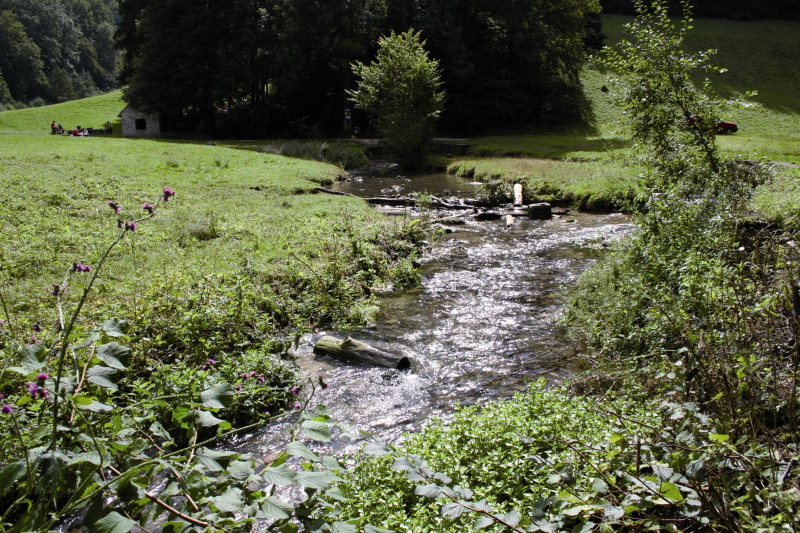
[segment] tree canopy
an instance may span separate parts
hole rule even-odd
[[[20,103],[55,103],[112,89],[116,84],[116,53],[114,42],[116,0],[0,0],[0,85],[7,85],[8,91],[0,102],[4,107],[12,107]]]
[[[348,91],[356,86],[350,64],[374,60],[379,36],[416,28],[425,34],[431,58],[440,63],[442,80],[450,98],[442,122],[452,130],[500,128],[575,120],[582,110],[578,73],[584,59],[586,36],[593,31],[592,17],[600,10],[596,0],[565,0],[556,4],[545,0],[452,0],[334,0],[325,3],[314,0],[207,0],[189,3],[185,0],[120,0],[121,24],[116,38],[123,56],[122,82],[127,84],[126,99],[138,107],[159,109],[189,127],[212,126],[220,134],[242,134],[312,136],[342,132]]]

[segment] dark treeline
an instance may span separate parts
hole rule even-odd
[[[116,51],[114,46],[117,0],[0,0],[0,109],[59,102],[91,95],[114,88],[116,84]]]
[[[800,0],[697,0],[693,4],[693,14],[698,17],[724,18],[740,20],[749,20],[767,18],[794,20],[800,20]],[[631,15],[635,14],[632,0],[601,0],[604,13]],[[680,13],[679,0],[671,0],[670,4],[676,14]]]
[[[126,85],[125,99],[142,110],[157,110],[171,119],[172,126],[182,130],[203,129],[219,136],[325,135],[345,132],[346,90],[356,87],[350,64],[356,61],[369,62],[374,55],[378,38],[392,31],[420,30],[430,56],[440,61],[447,101],[440,130],[464,132],[535,124],[544,125],[578,121],[587,110],[582,102],[578,73],[586,55],[587,43],[597,44],[599,5],[591,0],[326,0],[120,0],[121,23],[117,35],[123,62],[121,81]],[[366,128],[368,123],[356,113],[355,127]]]

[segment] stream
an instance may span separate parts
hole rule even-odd
[[[431,417],[450,418],[457,405],[509,398],[541,374],[556,382],[592,363],[579,355],[562,327],[557,323],[563,299],[562,288],[571,283],[593,263],[599,249],[633,229],[628,216],[620,214],[596,215],[573,213],[542,222],[518,217],[512,227],[506,228],[505,221],[469,221],[443,237],[421,260],[422,281],[418,286],[381,295],[381,308],[375,324],[357,331],[325,331],[340,338],[348,335],[382,349],[401,352],[417,360],[421,368],[413,372],[352,365],[313,355],[310,337],[294,352],[301,372],[313,378],[321,374],[330,387],[318,391],[313,403],[326,405],[334,419],[389,441],[396,441],[404,432],[420,430]],[[336,185],[337,190],[363,196],[383,196],[421,192],[447,196],[474,197],[481,185],[447,174],[401,176],[394,173],[354,174],[350,180]],[[286,443],[289,420],[239,438],[239,450],[267,458]],[[334,454],[354,452],[361,444],[335,438],[326,451]]]

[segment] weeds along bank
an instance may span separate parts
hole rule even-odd
[[[2,292],[4,303],[4,332],[20,340],[52,341],[57,317],[49,288],[74,261],[92,264],[117,228],[117,221],[133,220],[165,185],[179,192],[150,223],[141,226],[113,251],[83,315],[87,325],[111,316],[128,320],[135,327],[132,337],[141,370],[155,362],[201,366],[207,358],[222,359],[254,348],[280,354],[297,334],[325,321],[343,324],[364,322],[375,308],[369,301],[370,288],[384,279],[415,279],[411,264],[421,231],[415,223],[399,219],[387,221],[354,199],[309,194],[313,187],[336,180],[340,171],[336,167],[271,155],[200,145],[114,139],[78,139],[47,137],[5,136],[0,151],[4,163],[2,173]]]
[[[338,178],[341,169],[330,165],[213,146],[153,141],[4,134],[0,146],[0,287],[1,431],[9,437],[0,440],[0,530],[47,530],[72,513],[89,511],[84,523],[98,531],[147,523],[147,513],[173,511],[172,517],[197,525],[239,520],[226,514],[243,480],[225,469],[248,459],[208,444],[217,436],[304,409],[321,382],[298,384],[292,363],[281,357],[298,337],[323,322],[344,326],[368,321],[376,309],[370,293],[375,284],[413,282],[417,275],[412,265],[425,232],[415,222],[397,218],[388,220],[353,198],[311,194],[313,188]],[[149,492],[156,478],[174,483],[183,504]],[[321,437],[328,426],[311,416],[299,419],[297,432]],[[197,511],[197,504],[225,515],[217,520]],[[109,497],[121,502],[118,509],[102,506]]]

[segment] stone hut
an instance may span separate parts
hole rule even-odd
[[[156,138],[162,136],[163,129],[159,112],[144,112],[134,108],[129,105],[124,108],[118,116],[122,119],[122,137],[137,137]]]

